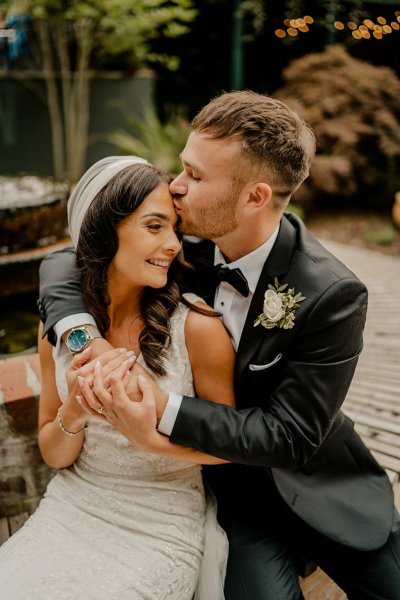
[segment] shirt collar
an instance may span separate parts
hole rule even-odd
[[[280,224],[279,223],[271,236],[259,247],[250,253],[228,264],[218,246],[215,246],[214,265],[220,264],[227,265],[230,269],[239,268],[247,279],[250,291],[254,293],[260,275],[264,264],[269,255],[278,236]]]

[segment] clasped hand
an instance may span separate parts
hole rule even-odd
[[[117,349],[106,352],[81,367],[77,372],[80,390],[80,394],[76,398],[82,408],[88,415],[107,422],[128,439],[135,448],[144,451],[157,451],[157,443],[162,435],[156,430],[157,422],[157,401],[160,407],[166,404],[167,396],[161,391],[152,377],[147,371],[137,364],[133,355]]]

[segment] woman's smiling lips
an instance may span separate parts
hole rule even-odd
[[[166,259],[148,259],[145,261],[151,265],[151,266],[165,270],[169,270],[168,269],[170,265],[171,261]]]

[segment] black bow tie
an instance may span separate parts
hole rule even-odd
[[[239,268],[230,269],[222,264],[214,265],[203,259],[199,259],[196,263],[205,273],[207,276],[212,278],[215,285],[217,285],[223,281],[225,281],[235,288],[239,293],[245,297],[247,297],[250,292],[247,280]]]

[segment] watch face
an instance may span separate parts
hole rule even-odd
[[[88,339],[86,332],[82,329],[76,329],[69,334],[67,339],[68,343],[68,347],[73,351],[78,351],[82,349],[85,345]]]

